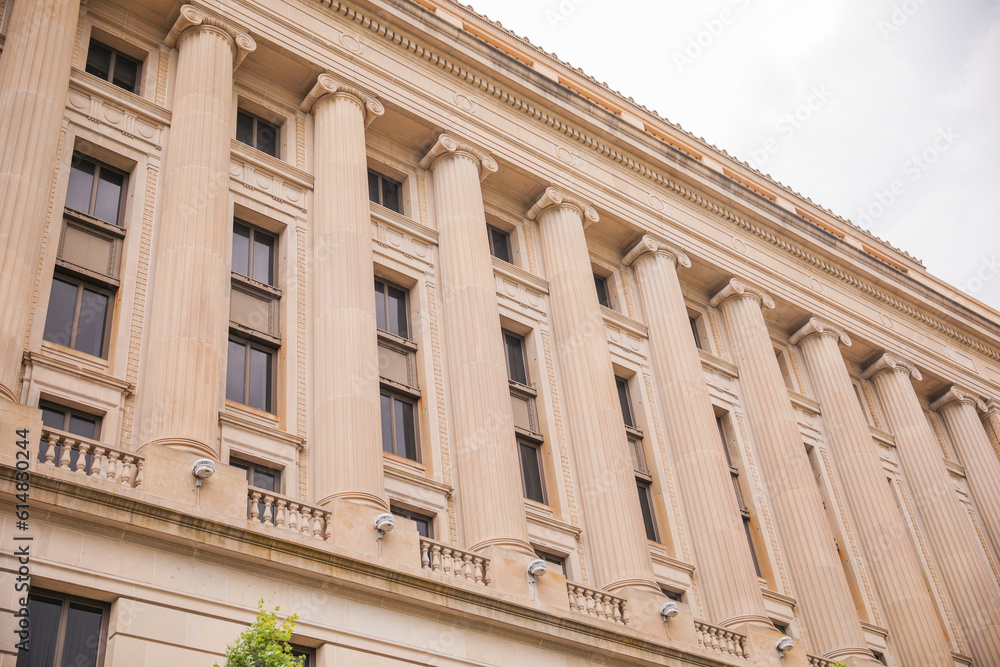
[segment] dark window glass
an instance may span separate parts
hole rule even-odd
[[[90,214],[90,206],[96,168],[96,164],[88,160],[83,159],[75,155],[71,164],[65,207],[87,214]]]
[[[616,385],[624,422],[629,427],[635,428],[628,389],[628,381],[622,378],[616,377]]]
[[[253,257],[253,279],[269,285],[273,285],[274,237],[258,232],[254,234]]]
[[[87,72],[111,83],[132,93],[138,92],[139,75],[141,70],[141,63],[137,60],[99,42],[91,40],[89,48],[86,66]]]
[[[751,555],[756,575],[760,578],[762,576],[760,567],[753,541],[750,522],[750,518],[744,515],[743,520],[744,529],[748,545]]]
[[[272,384],[271,369],[272,354],[268,352],[251,346],[249,353],[249,372],[247,394],[247,404],[257,409],[267,411],[271,411],[271,388]]]
[[[540,503],[545,503],[544,489],[542,480],[539,445],[526,441],[519,440],[524,497]]]
[[[102,616],[102,610],[75,604],[70,604],[65,629],[65,641],[62,653],[62,659],[64,663],[80,667],[91,667],[96,666],[100,644]]]
[[[393,515],[409,519],[416,523],[418,534],[423,537],[433,539],[433,517],[408,510],[392,506],[390,511]]]
[[[498,259],[508,263],[511,263],[510,235],[499,229],[490,225],[487,225],[489,236],[491,254]]]
[[[97,435],[97,418],[86,417],[71,413],[68,431],[83,438],[91,439],[95,439]]]
[[[538,558],[544,561],[555,569],[559,570],[564,576],[567,576],[567,572],[564,557],[558,556],[541,550],[535,549],[535,553]]]
[[[504,338],[506,350],[509,379],[523,385],[528,385],[528,379],[524,353],[524,345],[522,337],[504,330]]]
[[[689,317],[689,321],[695,343],[698,349],[702,349],[702,343],[700,334],[698,330],[698,326],[696,318]]]
[[[107,169],[102,169],[98,181],[93,216],[111,224],[117,224],[120,211],[121,198],[124,186],[125,178],[123,174]]]
[[[647,483],[637,479],[637,487],[639,500],[643,518],[647,539],[651,541],[658,542],[657,532],[654,519],[649,487]]]
[[[51,600],[31,595],[29,599],[28,611],[31,624],[31,633],[29,647],[29,651],[19,651],[17,659],[16,667],[52,667],[55,661],[55,654],[62,608],[62,603],[58,600]]]
[[[42,412],[42,419],[44,427],[60,430],[64,430],[66,411],[60,408],[51,407],[43,405],[40,408]]]
[[[281,470],[265,466],[260,464],[232,457],[231,456],[229,464],[234,467],[241,469],[245,471],[248,484],[260,489],[276,493],[280,493],[280,488]]]
[[[611,308],[607,279],[594,273],[594,280],[599,302],[603,307]]]
[[[226,387],[226,398],[263,411],[275,412],[272,397],[273,379],[273,351],[245,341],[229,339]]]
[[[671,589],[661,587],[662,591],[667,598],[674,601],[678,603],[683,603],[683,592],[675,591]]]
[[[420,461],[416,425],[415,401],[383,390],[380,402],[381,414],[383,450],[389,453],[415,461]]]
[[[80,437],[95,440],[99,437],[101,418],[93,415],[82,413],[75,409],[49,403],[40,403],[43,427],[67,432]],[[44,461],[49,447],[47,440],[42,439],[40,443],[38,454],[38,461]],[[70,458],[70,469],[75,469],[79,456],[79,451],[71,449]],[[89,472],[93,457],[92,453],[87,453],[85,461],[85,472]],[[62,445],[57,445],[53,454],[54,460],[59,460],[62,455]]]
[[[368,174],[369,192],[369,197],[371,201],[395,212],[402,214],[401,189],[401,184],[378,173],[369,170]]]
[[[97,289],[78,281],[57,274],[53,279],[43,336],[45,340],[96,356],[103,357],[105,353],[105,335],[110,317],[111,297],[109,293]]]
[[[375,283],[376,309],[377,328],[404,338],[408,339],[407,291],[403,289],[376,278]]]
[[[250,228],[237,222],[234,223],[233,238],[233,246],[232,271],[249,278],[250,272]]]
[[[238,274],[268,285],[274,286],[275,249],[276,241],[275,236],[258,228],[234,219],[233,230],[233,244],[232,271]]]
[[[65,207],[94,217],[114,225],[120,225],[121,208],[127,179],[125,174],[102,163],[97,162],[78,154],[74,154],[70,170]]]
[[[298,667],[314,667],[315,662],[314,653],[312,649],[294,645],[290,645],[292,649],[290,653],[292,657],[292,662]]]
[[[243,384],[246,372],[246,345],[236,341],[230,340],[228,347],[228,356],[226,390],[226,399],[241,403],[244,399]]]
[[[71,665],[75,667],[96,667],[103,647],[103,623],[104,609],[99,606],[53,594],[31,593],[28,608],[31,621],[31,633],[28,651],[18,651],[16,667],[59,667]]]
[[[238,110],[237,117],[236,140],[274,157],[279,157],[280,137],[280,130],[279,126],[244,110]]]

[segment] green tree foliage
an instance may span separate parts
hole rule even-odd
[[[289,616],[282,621],[277,618],[278,606],[271,612],[264,609],[264,602],[262,598],[258,604],[258,614],[252,625],[242,633],[233,645],[227,646],[225,667],[299,667],[300,660],[291,655],[291,646],[287,643],[290,639],[297,615]],[[220,667],[217,662],[214,667]]]

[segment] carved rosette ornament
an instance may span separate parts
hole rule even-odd
[[[584,221],[584,226],[599,221],[599,216],[595,208],[590,204],[580,199],[568,194],[564,190],[551,186],[546,188],[542,195],[528,211],[526,217],[530,220],[534,220],[546,209],[553,207],[570,207],[579,211]]]
[[[987,404],[981,399],[968,390],[960,387],[956,385],[952,385],[942,396],[930,404],[931,411],[938,411],[943,407],[952,403],[956,402],[969,404],[976,408],[979,412],[986,413],[988,410]]]
[[[663,241],[656,239],[649,235],[644,235],[623,258],[623,262],[626,266],[630,266],[643,257],[661,255],[668,257],[678,269],[691,267],[691,261],[687,254],[682,250]]]
[[[179,16],[164,40],[165,45],[172,48],[176,45],[182,33],[190,28],[202,26],[214,28],[224,33],[232,40],[234,47],[234,58],[233,67],[234,71],[238,68],[245,58],[256,49],[256,42],[246,31],[209,13],[205,10],[192,4],[186,4],[181,7]]]
[[[429,170],[439,158],[450,153],[463,153],[473,158],[479,163],[480,181],[484,181],[489,175],[497,172],[499,168],[495,159],[486,152],[447,133],[442,133],[418,165],[422,169]]]
[[[733,297],[750,297],[756,299],[761,305],[762,309],[775,309],[775,303],[771,297],[766,292],[739,279],[734,277],[710,300],[710,307],[717,308],[724,301]]]
[[[907,374],[913,379],[917,381],[922,380],[922,375],[916,365],[911,362],[907,361],[892,353],[885,352],[881,357],[866,368],[862,375],[864,379],[869,380],[883,371],[894,371]]]
[[[385,113],[385,108],[375,95],[362,90],[354,85],[350,84],[331,72],[324,72],[318,75],[317,80],[313,87],[300,105],[300,110],[306,113],[310,113],[320,99],[327,95],[344,95],[354,98],[365,111],[365,128],[369,127],[373,121]]]
[[[844,330],[840,328],[825,322],[815,317],[810,317],[806,324],[791,336],[789,340],[790,344],[797,345],[800,341],[808,336],[815,334],[832,336],[837,339],[840,344],[849,348],[852,344],[851,338]]]

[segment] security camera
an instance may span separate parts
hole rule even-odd
[[[778,650],[780,657],[783,658],[786,651],[791,651],[794,647],[794,643],[792,639],[787,636],[782,636],[776,644],[776,649]]]
[[[375,521],[375,527],[377,534],[377,540],[381,540],[383,538],[384,534],[391,531],[395,525],[394,516],[389,513],[383,513],[378,516]]]
[[[530,582],[534,583],[537,577],[544,575],[547,571],[547,565],[545,561],[541,559],[537,559],[529,563],[527,570]]]
[[[215,471],[215,465],[213,461],[207,458],[197,459],[193,465],[192,472],[193,475],[196,479],[196,486],[201,487],[203,480],[211,478]]]
[[[666,623],[669,619],[679,615],[679,607],[677,603],[673,601],[670,601],[663,604],[659,611],[659,613],[664,623]]]

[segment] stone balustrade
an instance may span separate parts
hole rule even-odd
[[[43,427],[37,460],[43,466],[69,471],[93,479],[100,479],[131,488],[141,489],[145,461],[142,456],[106,445],[94,440],[80,437],[70,433]]]
[[[701,621],[694,621],[699,644],[704,648],[739,658],[749,658],[746,645],[747,640],[745,635],[710,625]]]
[[[833,667],[838,664],[820,657],[809,655],[807,657],[809,667]]]
[[[276,493],[253,487],[248,487],[248,519],[252,521],[313,537],[328,542],[333,542],[333,520],[331,512],[322,508],[305,504]]]
[[[447,576],[452,576],[469,582],[486,586],[491,586],[490,564],[489,559],[477,554],[465,552],[445,544],[426,538],[420,538],[421,565],[423,569]]]
[[[628,613],[626,600],[614,596],[608,593],[569,582],[567,582],[567,587],[570,609],[576,612],[583,613],[595,618],[623,625],[628,625]]]

